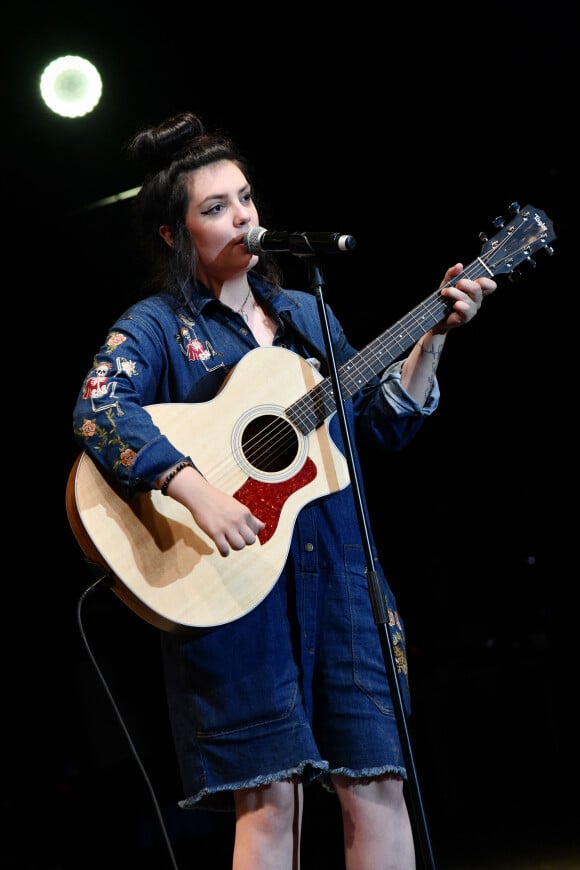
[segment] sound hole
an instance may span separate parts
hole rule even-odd
[[[256,468],[265,472],[280,472],[295,460],[298,450],[298,441],[294,428],[283,418],[272,415],[264,415],[251,421],[244,429],[241,444],[244,455],[249,463]]]

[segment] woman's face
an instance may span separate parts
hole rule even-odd
[[[225,160],[193,171],[188,178],[189,200],[185,221],[188,230],[192,237],[197,253],[197,277],[210,289],[219,288],[225,281],[235,279],[255,266],[259,257],[248,252],[244,245],[244,238],[248,230],[259,225],[258,213],[252,199],[250,186],[244,174],[234,162]]]

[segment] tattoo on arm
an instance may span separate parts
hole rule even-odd
[[[419,341],[418,343],[422,355],[429,355],[432,357],[431,364],[431,373],[428,377],[427,382],[427,388],[425,391],[425,400],[426,402],[432,390],[435,380],[435,376],[441,355],[442,347],[436,348],[432,346],[426,347],[424,341]]]

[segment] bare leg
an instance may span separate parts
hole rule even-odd
[[[278,782],[255,789],[241,790],[234,794],[236,817],[236,825],[233,861],[232,870],[300,870],[300,838],[303,804],[303,792],[301,782]]]
[[[348,870],[415,870],[415,857],[413,837],[408,813],[403,794],[403,781],[389,775],[371,780],[355,780],[344,777],[332,777],[341,804],[344,832],[345,865]]]

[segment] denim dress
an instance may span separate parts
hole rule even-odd
[[[352,487],[348,484],[304,503],[288,529],[287,556],[260,601],[229,621],[200,629],[160,630],[168,709],[184,791],[183,808],[233,810],[232,791],[299,776],[305,783],[318,779],[331,790],[330,774],[360,777],[390,772],[406,777],[396,718],[368,587],[368,569]],[[77,443],[129,504],[151,491],[158,476],[187,456],[146,411],[146,406],[191,403],[189,422],[196,425],[196,404],[203,403],[205,413],[195,436],[209,442],[230,425],[221,416],[220,396],[230,376],[242,371],[250,351],[265,368],[252,371],[252,382],[236,381],[250,408],[257,380],[276,405],[279,349],[309,361],[326,379],[325,346],[317,299],[308,292],[286,289],[275,292],[255,274],[248,275],[255,297],[278,324],[272,348],[259,348],[243,317],[198,287],[187,306],[164,294],[148,297],[129,308],[112,326],[85,379],[74,408],[74,432]],[[425,406],[419,406],[401,385],[401,360],[385,359],[384,369],[350,392],[344,403],[356,470],[361,481],[358,450],[367,446],[399,452],[438,405],[439,390],[436,380]],[[378,557],[371,531],[374,570],[379,579],[405,710],[410,712],[404,626]],[[338,372],[357,354],[328,305],[327,316]],[[345,453],[337,414],[329,413],[327,433],[336,450]],[[363,492],[363,511],[369,520]]]

